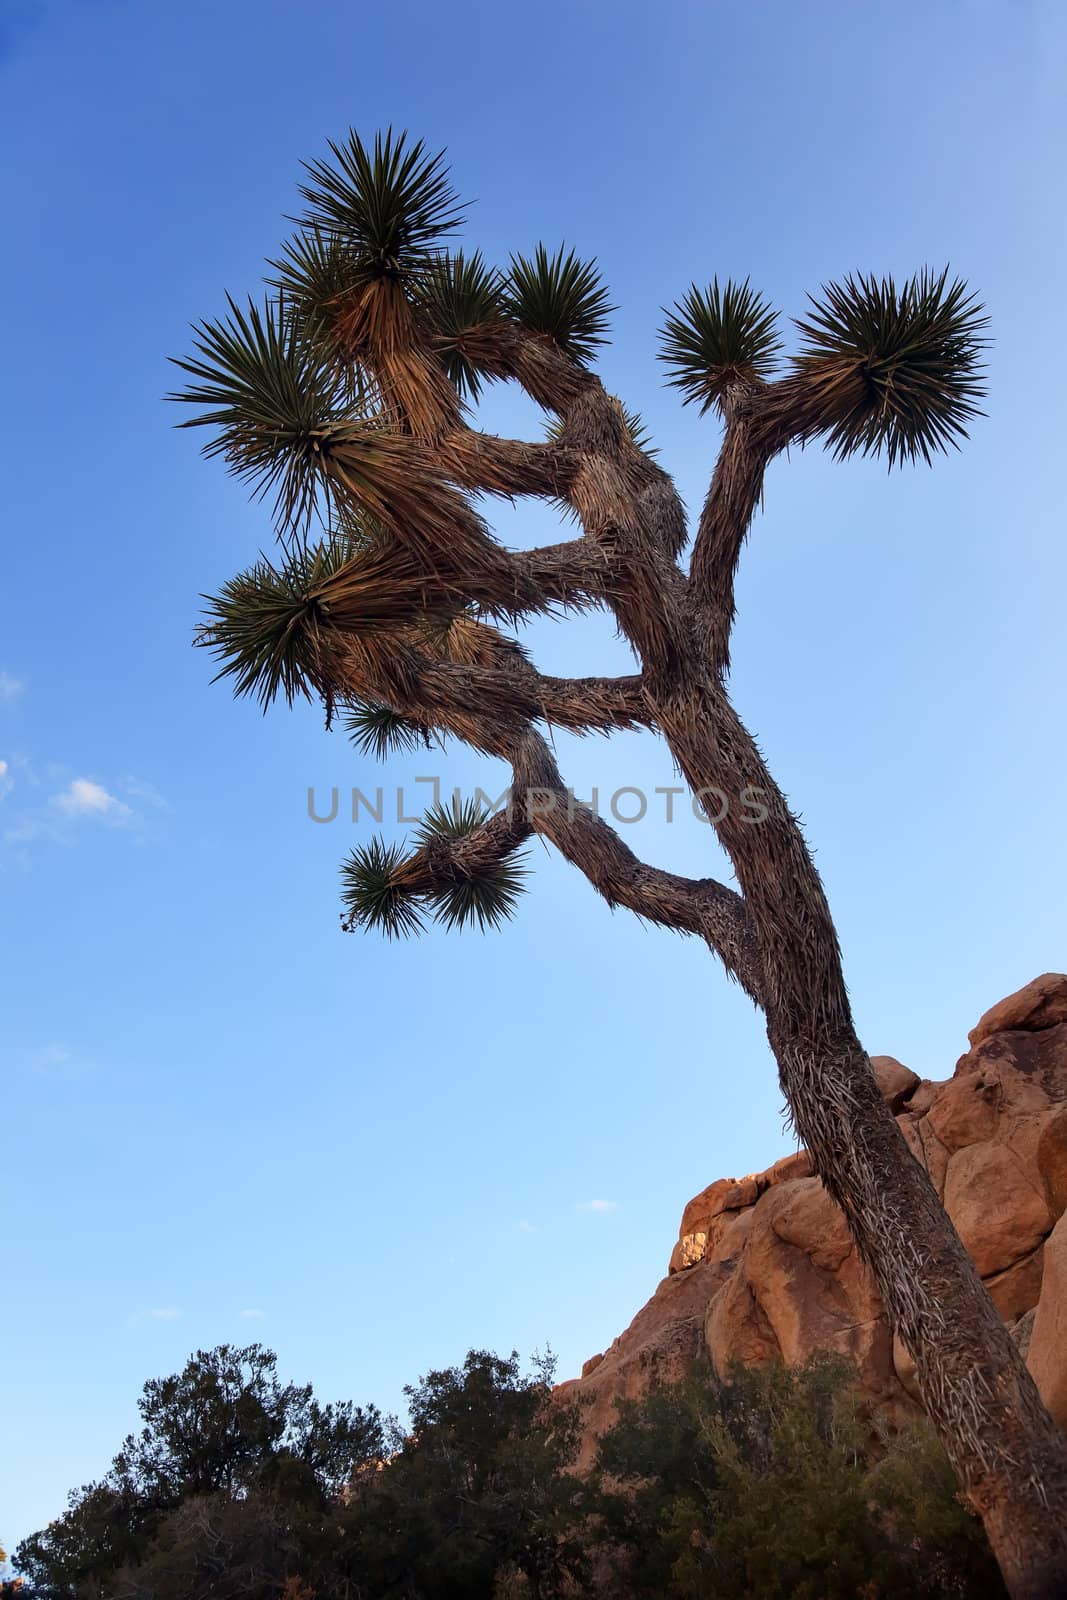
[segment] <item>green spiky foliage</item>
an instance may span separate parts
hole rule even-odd
[[[490,814],[489,810],[475,798],[464,799],[457,791],[446,804],[438,802],[426,811],[416,833],[416,838],[420,847],[426,847],[438,840],[455,841],[469,835],[484,823]]]
[[[267,263],[276,275],[266,280],[300,316],[329,304],[348,292],[352,286],[354,267],[352,251],[344,239],[313,226],[295,233],[282,247],[282,256]]]
[[[254,695],[265,711],[281,693],[290,706],[299,696],[309,700],[322,691],[330,642],[324,627],[325,616],[314,590],[343,569],[353,556],[349,540],[337,539],[294,549],[277,566],[264,556],[250,569],[227,582],[216,596],[206,596],[205,622],[197,634],[197,643],[209,649],[220,664],[215,680],[233,678],[235,696]]]
[[[377,835],[364,847],[354,850],[341,868],[343,904],[347,907],[346,925],[350,928],[357,926],[382,932],[389,938],[399,938],[421,932],[424,925],[417,895],[398,880],[397,873],[403,859],[403,851],[399,845],[386,845]]]
[[[671,375],[668,381],[682,392],[686,404],[698,401],[702,415],[736,383],[763,381],[773,372],[781,343],[776,334],[777,313],[746,279],[741,285],[728,279],[721,289],[716,278],[710,287],[701,290],[695,283],[668,315],[661,333],[660,357]]]
[[[250,301],[245,311],[229,296],[230,316],[194,326],[195,358],[171,358],[194,381],[167,398],[207,408],[178,424],[182,428],[206,426],[216,430],[202,453],[225,458],[230,470],[248,483],[257,499],[275,492],[274,517],[280,531],[306,531],[324,485],[326,445],[341,403],[338,379],[311,343],[301,337],[295,320],[282,314],[277,302],[267,301],[262,308]]]
[[[460,494],[448,489],[432,458],[389,420],[366,414],[349,403],[347,385],[313,340],[301,337],[297,322],[278,301],[243,312],[231,301],[230,317],[197,327],[198,359],[174,361],[196,381],[167,398],[205,408],[178,426],[204,426],[215,430],[203,453],[223,456],[232,472],[249,482],[256,496],[275,490],[275,525],[282,540],[305,538],[313,516],[332,521],[356,511],[420,548],[431,571],[442,546],[455,545],[457,517],[466,511]],[[468,513],[465,525],[475,543],[483,538],[481,522]],[[438,373],[440,384],[452,394],[443,374]]]
[[[497,928],[514,914],[527,875],[520,859],[511,854],[471,874],[457,868],[452,878],[429,891],[413,888],[400,846],[388,846],[377,836],[364,848],[356,850],[342,866],[342,897],[347,909],[345,926],[380,930],[392,938],[418,933],[423,930],[425,912],[448,930],[476,927],[481,931]],[[448,804],[435,804],[424,816],[415,836],[416,851],[431,853],[443,844],[451,846],[485,824],[490,812],[475,799],[463,800],[457,793]]]
[[[276,291],[285,315],[293,320],[297,334],[314,347],[351,404],[358,404],[365,414],[376,408],[377,398],[371,377],[358,363],[342,358],[334,335],[338,314],[359,278],[359,264],[346,240],[311,227],[297,233],[283,245],[282,256],[267,263],[273,274],[266,279],[269,287]]]
[[[309,229],[343,242],[351,266],[364,276],[403,278],[422,270],[430,256],[461,221],[463,209],[449,183],[443,152],[429,156],[421,140],[409,146],[405,132],[395,136],[392,129],[375,137],[373,151],[367,148],[353,130],[341,145],[330,141],[331,160],[305,163],[309,181],[299,187],[308,208],[302,221]]]
[[[497,928],[514,915],[527,873],[517,858],[510,856],[498,860],[475,875],[460,874],[426,898],[433,909],[434,920],[449,929],[477,926],[480,931]],[[470,834],[487,820],[490,812],[475,799],[463,800],[457,793],[447,805],[439,804],[427,810],[415,837],[420,848],[430,850],[437,841],[453,842]]]
[[[416,298],[435,336],[435,347],[448,376],[461,395],[477,399],[484,378],[465,346],[465,339],[501,315],[504,303],[503,281],[498,270],[488,265],[479,251],[469,256],[458,253],[439,255],[419,277],[415,290]]]
[[[605,343],[609,317],[616,307],[612,305],[595,262],[582,262],[572,250],[565,254],[563,245],[551,258],[543,244],[539,244],[532,258],[514,254],[505,283],[505,304],[508,314],[529,330],[550,336],[561,349],[578,361],[587,362],[599,346]]]
[[[509,857],[495,862],[492,867],[476,876],[459,876],[452,882],[439,889],[432,898],[435,921],[449,930],[475,926],[482,932],[498,928],[514,915],[527,872]]]
[[[889,467],[922,459],[927,462],[967,436],[967,423],[981,412],[977,402],[985,393],[981,378],[988,320],[980,303],[959,277],[949,282],[947,268],[936,274],[926,269],[897,287],[893,278],[857,275],[826,287],[807,319],[796,321],[805,343],[792,364],[810,397],[813,412],[836,457],[887,454]]]
[[[384,760],[390,754],[411,752],[430,747],[430,732],[424,724],[400,714],[384,705],[368,701],[354,704],[343,714],[342,723],[347,737],[361,754]]]

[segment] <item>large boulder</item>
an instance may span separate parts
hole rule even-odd
[[[1043,1121],[1038,1137],[1035,1155],[1047,1202],[1055,1218],[1062,1216],[1067,1209],[1067,1101],[1054,1107]]]
[[[1016,1154],[1001,1140],[964,1147],[949,1159],[943,1201],[964,1244],[983,1278],[1002,1273],[1036,1249],[1053,1224],[1051,1214],[1042,1194],[1036,1167],[1028,1171]]]
[[[842,1215],[815,1175],[807,1152],[798,1151],[757,1174],[714,1181],[686,1206],[666,1277],[651,1300],[603,1356],[590,1359],[579,1378],[561,1386],[561,1393],[587,1407],[583,1462],[591,1460],[596,1438],[614,1419],[616,1398],[640,1396],[658,1378],[678,1377],[693,1359],[705,1359],[724,1378],[733,1364],[800,1363],[819,1351],[837,1351],[852,1364],[862,1396],[895,1416],[914,1411],[918,1400],[914,1366],[904,1346],[892,1336],[879,1295],[852,1242]],[[893,1057],[872,1057],[876,1079],[914,1156],[924,1165],[1054,1413],[1067,1428],[1067,975],[1046,974],[989,1010],[969,1035],[971,1047],[946,1082],[924,1081]]]
[[[1067,1215],[1059,1220],[1045,1244],[1042,1280],[1030,1335],[1027,1361],[1044,1401],[1060,1425],[1067,1431]]]
[[[919,1086],[921,1081],[918,1075],[891,1056],[872,1056],[869,1060],[882,1095],[896,1114]]]
[[[867,1270],[860,1261],[842,1214],[817,1178],[811,1177],[769,1190],[763,1200],[754,1206],[744,1245],[729,1281],[712,1296],[705,1325],[705,1340],[712,1365],[725,1378],[732,1363],[777,1355],[789,1365],[802,1363],[815,1350],[832,1350],[849,1360],[863,1376],[864,1386],[884,1399],[893,1398],[887,1386],[892,1374],[891,1339],[878,1297]]]
[[[1039,1031],[1067,1022],[1067,974],[1046,973],[996,1004],[985,1013],[968,1036],[972,1049],[992,1035],[1013,1031]]]

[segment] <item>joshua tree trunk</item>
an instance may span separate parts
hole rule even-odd
[[[669,745],[695,791],[714,782],[726,789],[725,767],[738,785],[761,790],[769,814],[759,826],[731,826],[728,815],[718,829],[759,932],[767,1032],[791,1116],[823,1183],[841,1207],[861,1255],[871,1269],[894,1329],[912,1353],[925,1407],[984,1523],[1010,1593],[1018,1600],[1047,1600],[1067,1594],[1067,1478],[1063,1435],[1041,1403],[1032,1379],[921,1165],[915,1160],[886,1105],[852,1021],[835,933],[819,878],[798,827],[743,726],[720,705],[715,719],[720,731],[729,726],[729,756],[720,737],[716,759],[687,735],[694,711],[680,719],[684,731],[673,737],[674,716],[665,712],[660,720]]]
[[[299,538],[280,569],[263,562],[222,590],[203,635],[243,693],[305,695],[348,710],[353,741],[367,754],[449,733],[511,764],[511,805],[494,816],[475,806],[430,812],[410,853],[375,841],[345,865],[346,925],[413,933],[427,912],[447,924],[494,925],[511,911],[520,886],[513,853],[535,832],[550,840],[611,904],[703,940],[762,1010],[791,1117],[882,1293],[892,1325],[913,1356],[924,1404],[987,1531],[1014,1600],[1067,1596],[1067,1448],[933,1190],[882,1099],[851,1017],[832,916],[801,831],[727,695],[735,572],[770,460],[788,445],[826,438],[837,454],[887,452],[892,466],[955,444],[974,414],[982,316],[962,284],[926,274],[904,285],[864,278],[829,287],[801,331],[807,341],[786,376],[767,382],[778,348],[772,312],[747,285],[691,291],[665,325],[664,357],[685,397],[718,407],[725,432],[686,570],[678,562],[690,535],[675,486],[639,442],[639,427],[586,366],[610,310],[595,270],[571,256],[515,258],[506,276],[439,247],[456,214],[440,162],[389,138],[368,153],[355,137],[308,170],[306,227],[275,266],[282,300],[200,328],[187,391],[232,468],[260,488],[275,486],[281,535],[291,541],[318,507],[333,535],[313,548]],[[567,791],[540,726],[583,732],[658,729],[731,860],[740,892],[705,878],[684,878],[641,863],[608,825]],[[489,621],[595,607],[610,609],[641,670],[618,679],[546,677]],[[471,491],[563,504],[580,522],[579,538],[522,554],[493,540],[468,497]],[[542,444],[497,439],[466,426],[460,400],[489,378],[516,382],[555,419]]]

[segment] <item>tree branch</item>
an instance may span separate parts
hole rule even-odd
[[[762,494],[765,468],[773,452],[770,439],[754,436],[751,413],[761,393],[754,383],[737,383],[723,398],[722,407],[726,420],[726,431],[699,523],[693,551],[688,588],[707,629],[707,645],[714,669],[725,674],[729,667],[729,643],[735,616],[735,578],[741,550]]]
[[[569,451],[554,441],[527,442],[509,439],[465,427],[458,427],[444,434],[435,452],[448,474],[457,485],[467,489],[508,496],[531,496],[555,500],[563,499],[576,465]]]
[[[741,896],[713,879],[691,880],[644,864],[623,842],[614,829],[589,808],[577,804],[563,784],[555,759],[541,735],[530,729],[511,751],[514,778],[513,805],[516,794],[524,800],[533,829],[552,841],[564,857],[577,867],[611,907],[621,906],[658,925],[701,937],[758,1006],[763,1004],[763,977],[756,936]]]
[[[567,790],[544,737],[529,727],[510,746],[513,780],[506,806],[469,833],[456,838],[439,837],[414,852],[397,866],[390,881],[414,895],[429,895],[465,877],[482,876],[536,833],[548,839],[583,875],[612,908],[620,906],[657,925],[702,938],[757,1006],[763,1006],[763,979],[755,934],[741,896],[713,879],[692,880],[645,864],[626,846],[613,828]],[[352,916],[344,924],[350,931],[356,922]],[[487,736],[469,742],[486,744]]]
[[[495,662],[464,662],[438,658],[397,637],[376,640],[342,636],[341,650],[325,658],[331,663],[332,681],[327,687],[337,696],[379,701],[406,718],[457,736],[485,752],[506,756],[513,740],[533,722],[540,721],[580,734],[650,727],[654,725],[640,676],[569,678],[541,675],[513,644],[499,636]]]

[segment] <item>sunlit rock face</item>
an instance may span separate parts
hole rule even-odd
[[[759,1173],[712,1182],[685,1207],[665,1278],[628,1328],[605,1352],[586,1361],[581,1377],[559,1386],[561,1398],[581,1401],[587,1416],[582,1461],[591,1461],[596,1439],[614,1420],[616,1398],[640,1396],[655,1380],[679,1377],[695,1358],[704,1358],[723,1377],[733,1362],[799,1364],[818,1351],[836,1351],[851,1363],[864,1397],[901,1418],[916,1408],[914,1365],[889,1328],[879,1296],[842,1219],[802,1150]],[[915,1157],[925,1166],[1003,1319],[1008,1323],[1054,1416],[1067,1426],[1067,974],[1045,974],[988,1010],[969,1034],[970,1048],[945,1082],[923,1080],[892,1056],[871,1058],[880,1087]]]

